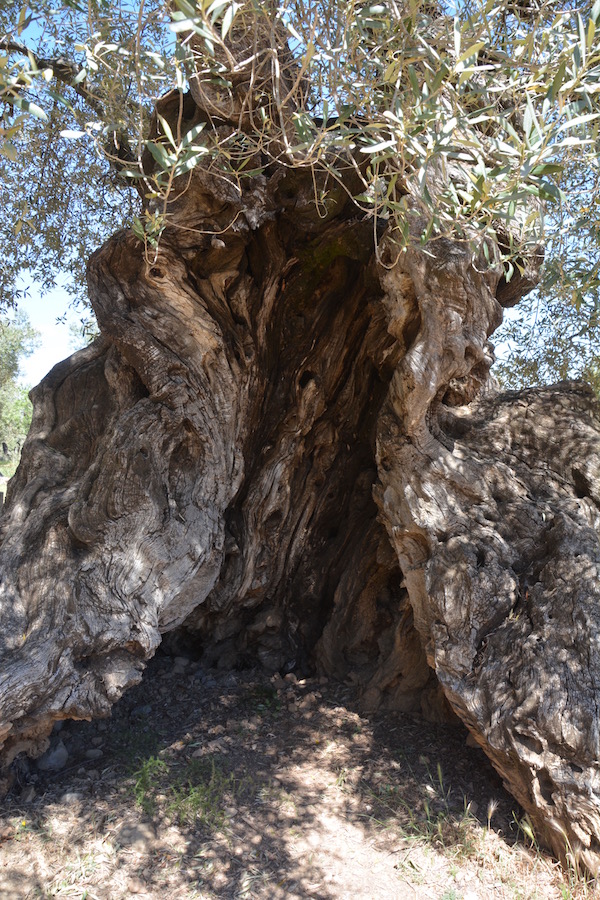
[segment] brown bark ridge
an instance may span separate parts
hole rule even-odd
[[[600,550],[600,409],[591,388],[579,382],[503,394],[480,390],[488,367],[484,339],[498,317],[493,280],[480,274],[467,254],[449,243],[439,241],[431,258],[412,253],[382,278],[391,327],[419,311],[420,330],[395,370],[378,422],[377,455],[379,480],[374,490],[391,542],[397,553],[424,650],[450,704],[491,759],[506,785],[531,816],[540,839],[562,858],[575,857],[596,874],[600,863],[598,678],[599,674]]]
[[[487,390],[492,353],[488,338],[502,319],[502,273],[482,265],[464,245],[445,240],[395,256],[392,242],[352,204],[352,179],[342,188],[321,174],[266,161],[263,173],[234,184],[212,172],[197,169],[171,208],[170,223],[155,259],[129,231],[116,234],[90,259],[90,294],[102,335],[96,342],[56,367],[33,392],[34,421],[0,521],[0,740],[5,764],[23,750],[35,756],[45,749],[55,720],[106,716],[168,632],[184,631],[208,665],[241,666],[259,662],[272,671],[313,669],[358,683],[366,707],[410,710],[434,717],[460,716],[556,852],[572,849],[593,872],[599,868],[598,701],[599,430],[597,405],[586,387],[574,384],[510,394]],[[314,204],[315,193],[328,196],[326,206]]]

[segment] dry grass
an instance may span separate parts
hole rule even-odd
[[[0,897],[4,900],[33,900],[37,898],[196,900],[217,898],[422,900],[597,900],[597,889],[576,872],[566,873],[536,845],[526,822],[481,753],[465,746],[463,732],[394,714],[366,717],[355,710],[351,689],[315,682],[272,681],[257,673],[203,675],[189,666],[183,675],[174,673],[172,660],[164,656],[153,664],[144,683],[118,705],[109,723],[69,723],[60,734],[71,755],[66,769],[50,778],[24,764],[11,796],[4,804],[0,826]],[[91,745],[103,752],[99,759],[87,758]]]

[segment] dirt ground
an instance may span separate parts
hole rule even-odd
[[[462,728],[431,725],[401,714],[364,715],[357,713],[353,687],[318,680],[272,677],[256,671],[228,673],[203,670],[189,659],[158,654],[149,666],[142,683],[123,698],[107,721],[66,723],[54,736],[50,769],[25,761],[18,764],[14,786],[0,809],[0,899],[9,900],[41,898],[195,900],[218,898],[313,898],[317,900],[563,900],[600,895],[575,872],[564,872],[532,842],[527,822],[480,750],[467,747]]]

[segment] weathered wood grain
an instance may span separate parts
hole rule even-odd
[[[531,274],[507,287],[500,269],[484,265],[465,245],[445,240],[395,256],[390,234],[378,233],[352,202],[352,169],[345,190],[331,184],[327,209],[315,207],[313,172],[271,164],[238,187],[199,167],[172,206],[170,225],[154,258],[130,232],[117,233],[89,261],[90,294],[102,337],[54,369],[34,392],[34,421],[0,521],[0,740],[5,764],[19,752],[42,753],[55,720],[107,715],[122,693],[136,681],[165,634],[184,634],[207,665],[230,667],[260,663],[272,671],[313,670],[357,682],[366,708],[399,708],[436,718],[461,717],[556,853],[570,847],[593,872],[600,868],[598,770],[600,428],[596,401],[578,384],[500,395],[490,387],[491,335],[502,319],[502,308],[531,286]]]

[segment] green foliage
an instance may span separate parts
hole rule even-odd
[[[192,759],[171,789],[167,810],[170,815],[177,819],[180,824],[203,825],[210,830],[221,828],[225,823],[227,818],[226,805],[232,803],[240,788],[240,782],[231,774],[226,774],[213,756],[205,759]]]
[[[3,259],[0,268],[0,309],[22,299],[18,275],[25,269],[45,289],[53,288],[60,273],[71,275],[66,284],[80,301],[85,297],[84,280],[87,257],[110,233],[130,219],[134,211],[134,193],[109,163],[129,149],[122,146],[121,133],[136,133],[145,127],[152,100],[144,91],[146,73],[152,79],[157,66],[154,44],[161,50],[160,35],[165,31],[155,26],[163,14],[163,4],[147,0],[141,8],[135,4],[79,3],[36,0],[32,3],[13,3],[0,6],[0,191],[4,213],[0,225]]]
[[[170,202],[187,187],[190,172],[200,164],[237,189],[275,160],[286,166],[313,169],[317,213],[326,216],[353,171],[355,205],[393,235],[399,254],[410,244],[445,235],[481,246],[483,264],[498,264],[495,246],[501,246],[508,277],[518,272],[524,255],[540,242],[549,244],[543,293],[561,322],[571,300],[583,311],[600,287],[599,246],[600,0],[577,8],[568,0],[518,4],[511,0],[467,0],[456,5],[426,0],[268,0],[182,0],[119,4],[36,1],[4,5],[0,10],[0,191],[4,212],[0,228],[4,253],[0,269],[0,307],[15,302],[19,274],[25,266],[47,288],[61,271],[70,273],[75,291],[81,290],[85,260],[106,235],[127,221],[151,254],[170,225]],[[159,115],[149,131],[154,100],[173,87],[182,97],[193,81],[215,121],[186,127],[181,114],[176,124]],[[522,346],[528,323],[515,335]],[[549,373],[559,363],[547,360]],[[519,349],[512,362],[524,359]]]
[[[182,825],[203,826],[210,831],[221,827],[227,822],[227,809],[236,799],[253,792],[255,786],[251,778],[239,779],[224,770],[217,758],[211,756],[190,759],[183,767],[168,764],[158,756],[150,756],[142,762],[139,768],[132,774],[135,779],[133,791],[137,803],[148,816],[156,813],[160,795],[165,805],[163,811]]]
[[[600,78],[600,44],[596,38],[600,7],[597,3],[583,17],[567,3],[547,2],[522,14],[512,0],[489,0],[459,5],[454,16],[443,6],[426,3],[299,2],[287,0],[278,4],[178,1],[172,28],[188,42],[192,66],[203,83],[217,84],[226,98],[219,107],[235,109],[236,92],[230,69],[242,67],[235,50],[248,32],[258,33],[277,58],[274,76],[256,75],[254,96],[248,99],[251,123],[208,147],[215,167],[237,181],[261,152],[293,166],[309,166],[327,172],[331,182],[316,190],[315,201],[325,209],[334,181],[342,181],[351,158],[364,187],[354,201],[372,215],[391,223],[399,249],[417,238],[423,241],[444,234],[471,240],[501,235],[513,271],[519,254],[543,238],[545,202],[559,208],[565,197],[560,183],[574,156],[586,178],[595,179],[598,169],[597,154]],[[162,172],[177,164],[160,157]]]
[[[259,685],[247,693],[246,700],[250,708],[258,715],[264,715],[268,713],[275,713],[279,711],[281,707],[281,703],[277,689],[271,685]]]
[[[521,301],[518,307],[509,314],[503,326],[494,336],[493,341],[501,347],[501,360],[493,370],[505,388],[518,388],[533,384],[549,384],[568,379],[581,378],[591,384],[600,396],[600,292],[595,289],[588,292],[577,304],[567,296],[538,291]]]
[[[32,415],[32,405],[28,395],[28,388],[12,380],[0,387],[0,442],[7,445],[10,456],[19,452],[30,427]]]
[[[37,339],[37,334],[30,324],[25,312],[21,311],[9,316],[0,316],[0,388],[15,379],[19,372],[19,365],[22,358],[31,355],[36,345]]]
[[[37,341],[37,334],[22,311],[9,316],[0,316],[0,450],[2,444],[6,444],[8,449],[8,459],[4,458],[2,474],[12,474],[23,442],[27,434],[31,422],[32,408],[28,396],[28,389],[17,382],[20,360],[32,353]]]
[[[152,756],[142,762],[140,767],[134,774],[135,779],[134,790],[135,799],[138,804],[146,814],[150,815],[154,812],[156,804],[154,794],[157,787],[158,779],[163,775],[168,772],[168,767],[164,761],[157,757]]]

